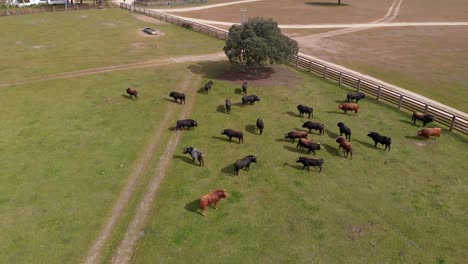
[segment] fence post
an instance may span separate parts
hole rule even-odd
[[[424,113],[427,114],[428,107],[427,103],[425,106]]]
[[[403,99],[403,95],[400,95],[400,101],[399,99],[398,109],[402,108],[401,107],[401,106]]]
[[[327,79],[326,78],[327,66],[324,67],[324,71],[323,78]]]
[[[55,6],[53,6],[53,10],[55,13]]]
[[[378,89],[377,96],[376,100],[380,100],[379,99],[381,91],[381,86],[378,86]]]
[[[359,92],[361,83],[361,79],[358,79],[357,90],[357,92]]]
[[[30,10],[31,15],[33,12],[31,7]]]
[[[309,64],[308,71],[311,72],[312,65],[312,61],[310,60],[309,59]]]
[[[342,81],[342,72],[340,72],[339,79],[339,84],[341,87]]]
[[[457,116],[453,115],[450,126],[449,130],[452,131],[455,121],[456,117]]]
[[[299,67],[298,66],[299,57],[297,55],[295,56],[296,62],[295,67]]]

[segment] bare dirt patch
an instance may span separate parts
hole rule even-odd
[[[115,27],[118,25],[116,23],[110,22],[105,22],[101,23],[102,26],[111,27]]]
[[[363,226],[355,225],[351,225],[346,228],[346,236],[351,240],[355,240],[359,238],[363,235],[364,235],[365,230]]]
[[[230,82],[234,83],[238,83],[244,81],[248,81],[250,85],[261,86],[285,86],[294,85],[299,82],[297,75],[293,70],[287,67],[281,66],[266,66],[264,67],[238,67],[232,68],[228,71],[221,74],[217,77],[221,80]]]
[[[136,43],[131,43],[131,44],[130,46],[135,49],[140,49],[145,47],[145,43],[143,42],[134,42]]]

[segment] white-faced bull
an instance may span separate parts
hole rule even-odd
[[[181,130],[185,127],[187,127],[188,130],[190,130],[190,128],[198,126],[197,122],[194,120],[190,119],[187,119],[183,120],[179,120],[177,121],[175,130]]]
[[[313,116],[313,108],[308,106],[302,105],[298,105],[297,108],[299,112],[299,115],[302,116],[305,114],[308,114],[308,118],[310,118],[312,114],[312,118]]]
[[[374,143],[375,143],[374,147],[377,147],[378,142],[379,143],[386,146],[384,150],[386,150],[390,151],[391,144],[392,142],[390,137],[387,137],[380,134],[379,133],[370,131],[367,136],[373,139]]]
[[[198,160],[200,166],[204,166],[204,155],[202,152],[195,148],[191,147],[188,147],[183,150],[183,154],[190,154],[192,158],[193,162],[195,162],[195,160]]]
[[[319,167],[319,172],[321,172],[322,168],[322,163],[323,165],[324,161],[322,158],[318,159],[316,159],[305,157],[298,157],[296,161],[298,163],[302,163],[303,165],[303,169],[307,168],[308,170],[309,171],[310,171],[309,166]]]
[[[171,96],[177,103],[179,99],[180,100],[180,104],[182,104],[182,101],[185,105],[185,94],[173,91],[169,94],[170,98]]]
[[[257,159],[256,160],[256,155],[249,155],[241,159],[237,160],[234,165],[234,174],[237,175],[239,174],[239,170],[243,168],[245,168],[246,171],[249,171],[249,167],[252,162],[256,163]]]

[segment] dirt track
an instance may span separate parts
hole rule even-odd
[[[54,74],[46,76],[37,77],[8,82],[0,83],[0,88],[9,86],[20,85],[34,82],[51,80],[60,79],[64,79],[78,77],[95,74],[124,70],[134,69],[141,68],[152,67],[177,63],[196,61],[224,60],[227,59],[224,53],[213,53],[209,54],[177,57],[165,59],[159,59],[127,64],[122,64],[88,69],[84,70]]]
[[[116,224],[134,192],[137,181],[146,169],[154,154],[156,149],[161,145],[160,136],[170,125],[173,120],[174,113],[179,105],[172,104],[168,108],[158,129],[154,132],[152,137],[147,145],[143,155],[139,159],[128,179],[127,183],[121,192],[118,199],[112,209],[109,217],[99,235],[88,252],[85,263],[89,264],[94,263],[99,263],[103,247],[109,238]],[[174,152],[180,137],[180,133],[176,133],[171,138],[158,165],[153,179],[138,208],[137,213],[125,236],[125,240],[119,248],[119,253],[116,258],[121,264],[123,259],[128,261],[133,250],[133,245],[136,241],[138,232],[142,227],[156,191],[170,162],[170,158]],[[225,54],[211,54],[196,56],[178,57],[165,60],[156,60],[136,65],[130,64],[100,68],[102,72],[130,69],[142,67],[149,67],[167,64],[194,61],[219,60],[225,59]],[[68,78],[90,74],[95,74],[96,72],[89,70],[76,73],[62,74],[57,78]],[[191,78],[185,80],[179,90],[182,92],[186,91],[194,81],[193,75],[187,74]],[[183,115],[186,115],[190,110],[193,104],[193,100],[188,100],[186,105],[184,105]],[[194,93],[194,91],[187,91],[187,93]],[[48,79],[57,79],[49,77]]]

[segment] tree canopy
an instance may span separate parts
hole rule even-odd
[[[287,60],[298,52],[298,46],[297,42],[282,34],[276,22],[271,19],[257,18],[250,18],[249,20],[239,25],[232,25],[229,31],[225,46],[223,49],[230,62],[250,65],[281,64],[287,62]]]

